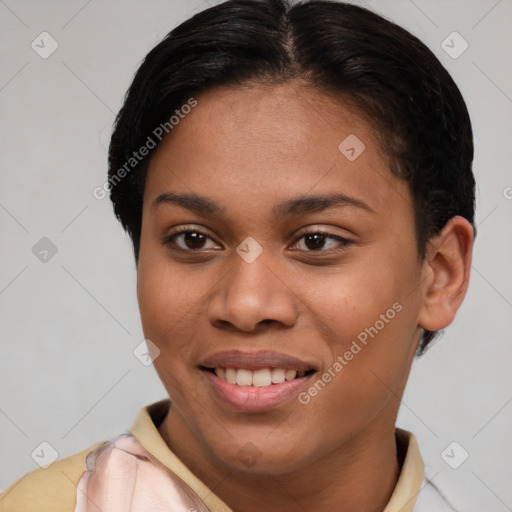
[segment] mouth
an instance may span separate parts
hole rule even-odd
[[[201,362],[199,368],[205,377],[210,389],[223,408],[227,407],[238,412],[255,413],[275,409],[297,396],[301,390],[318,370],[313,364],[294,357],[273,352],[260,351],[255,353],[239,351],[230,351],[217,354]]]
[[[265,387],[276,385],[306,377],[314,373],[315,369],[305,370],[300,370],[281,368],[264,368],[256,370],[252,370],[245,368],[224,367],[220,366],[214,368],[202,367],[203,370],[212,373],[217,377],[231,384],[240,386]]]

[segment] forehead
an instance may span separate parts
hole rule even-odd
[[[144,201],[163,192],[172,191],[187,193],[191,192],[216,198],[222,203],[241,206],[257,202],[262,206],[293,196],[339,192],[361,198],[376,211],[383,211],[396,201],[410,202],[408,187],[391,174],[387,161],[380,148],[375,126],[349,104],[313,88],[293,83],[272,86],[262,85],[232,88],[218,87],[196,96],[197,106],[179,122],[161,143],[149,166]]]

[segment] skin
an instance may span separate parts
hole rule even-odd
[[[450,325],[467,291],[474,231],[466,220],[456,216],[429,245],[424,262],[418,259],[411,196],[407,184],[392,176],[371,123],[340,100],[295,82],[274,86],[254,86],[212,89],[197,97],[198,105],[164,140],[150,163],[145,187],[138,278],[138,297],[144,333],[161,351],[153,363],[173,403],[159,430],[168,445],[203,482],[237,512],[260,511],[269,507],[284,512],[300,509],[317,511],[348,510],[383,511],[393,491],[399,474],[394,431],[396,417],[422,327],[436,331]],[[321,376],[364,330],[373,325],[396,302],[403,308],[306,406],[294,398],[274,410],[257,413],[235,413],[217,398],[198,366],[201,359],[223,350],[275,350],[311,362]],[[373,211],[349,205],[275,218],[271,209],[278,203],[298,196],[330,194],[337,191],[363,201]],[[174,204],[151,205],[159,195],[168,192],[197,194],[211,199],[225,209],[224,215],[196,213]],[[337,148],[349,134],[355,134],[367,147],[352,163]],[[352,240],[346,247],[330,237],[315,251],[304,236],[304,227]],[[238,245],[250,235],[264,250],[254,262],[248,263],[235,252]],[[183,234],[166,245],[161,240],[184,229],[205,231],[210,238],[191,248]],[[249,448],[257,461],[249,466],[240,455]]]

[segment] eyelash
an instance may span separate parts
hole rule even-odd
[[[322,235],[326,237],[326,239],[331,239],[337,241],[339,244],[339,248],[332,250],[326,250],[322,249],[316,250],[308,250],[303,252],[314,253],[323,253],[335,251],[340,251],[355,243],[354,241],[341,236],[330,233],[319,229],[314,229],[308,228],[302,232],[299,238],[293,243],[296,244],[300,240],[309,235],[317,234]]]
[[[316,234],[325,236],[328,239],[336,240],[339,244],[339,248],[333,250],[317,249],[303,250],[303,252],[310,253],[322,253],[343,251],[342,250],[355,243],[354,241],[319,229],[307,229],[298,237],[294,243],[294,245],[306,236]],[[198,233],[215,242],[208,233],[199,228],[191,226],[186,226],[186,227],[163,238],[161,241],[165,246],[169,246],[173,245],[178,250],[191,253],[199,252],[203,249],[186,249],[176,246],[174,239],[179,236],[189,233]]]

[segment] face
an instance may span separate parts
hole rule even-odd
[[[363,434],[392,428],[419,335],[421,264],[418,260],[411,197],[407,185],[393,176],[381,152],[371,124],[344,103],[314,89],[291,83],[283,85],[212,90],[197,97],[197,104],[162,143],[151,162],[146,181],[138,275],[138,297],[144,333],[161,351],[153,363],[173,403],[167,422],[171,430],[214,464],[246,471],[272,471],[275,475],[309,466],[343,449]]]

